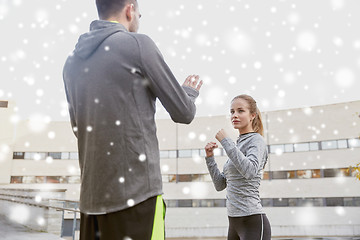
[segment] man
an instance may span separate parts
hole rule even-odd
[[[165,211],[162,198],[162,183],[159,152],[154,116],[156,98],[158,98],[175,122],[188,124],[193,120],[196,109],[194,102],[202,84],[198,76],[189,76],[181,87],[176,80],[153,41],[146,35],[136,33],[138,29],[140,16],[137,0],[96,0],[100,20],[91,22],[90,31],[80,37],[73,53],[68,58],[64,67],[63,76],[73,130],[78,139],[79,159],[82,180],[80,196],[81,221],[80,228],[80,240],[105,239],[159,240],[164,239],[164,219]]]

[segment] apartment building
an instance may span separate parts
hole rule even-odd
[[[266,112],[262,113],[265,131],[265,139],[268,146],[269,160],[264,170],[260,191],[263,206],[272,225],[273,236],[290,239],[294,237],[344,237],[360,236],[360,182],[354,178],[355,172],[348,167],[360,162],[360,101],[303,108]],[[215,141],[215,134],[222,127],[235,141],[239,134],[231,126],[229,115],[213,117],[198,117],[189,125],[174,124],[170,119],[157,119],[157,131],[160,148],[161,166],[163,181],[164,195],[167,205],[166,227],[167,237],[190,237],[207,236],[211,237],[226,236],[228,223],[226,212],[226,191],[218,192],[213,187],[204,159],[205,154],[204,147],[208,141]],[[0,101],[0,166],[0,183],[2,188],[43,189],[41,188],[66,189],[66,200],[79,200],[80,174],[76,141],[69,122],[54,122],[44,119],[17,121],[13,102]],[[227,159],[225,152],[220,147],[215,153],[218,166],[222,168]]]

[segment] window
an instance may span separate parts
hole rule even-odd
[[[273,201],[273,206],[276,207],[284,207],[289,205],[288,200],[289,199],[284,198],[286,199],[280,198],[274,198]]]
[[[43,176],[36,176],[35,179],[35,183],[45,183],[45,177]]]
[[[296,176],[295,171],[287,171],[287,177],[288,179],[292,179],[296,178]]]
[[[160,154],[160,158],[169,158],[169,151],[161,151],[159,152]]]
[[[33,155],[33,153],[29,152],[25,152],[24,157],[25,160],[29,160],[34,158],[32,157]]]
[[[20,176],[11,176],[10,184],[11,183],[16,183],[14,184],[18,183],[22,183],[23,180],[21,179],[24,177]]]
[[[56,176],[47,176],[46,179],[46,183],[60,183],[60,177]]]
[[[73,160],[78,160],[79,159],[78,154],[78,152],[70,152],[70,159]]]
[[[338,148],[343,149],[344,148],[348,148],[347,140],[339,140],[337,141],[338,147]]]
[[[285,152],[294,152],[294,145],[292,144],[285,144],[284,149],[285,147]]]
[[[344,206],[344,199],[340,197],[337,197],[333,198],[327,198],[325,199],[326,205],[327,206]]]
[[[193,200],[192,203],[192,207],[201,207],[201,200]]]
[[[23,179],[23,183],[27,184],[31,184],[36,183],[35,178],[35,176],[24,176]]]
[[[344,206],[353,206],[353,198],[349,197],[345,197],[344,200]]]
[[[69,176],[68,179],[68,183],[71,184],[77,184],[81,183],[80,176]]]
[[[270,153],[281,154],[284,152],[284,145],[270,145]]]
[[[226,200],[224,199],[215,199],[214,202],[214,207],[226,207]]]
[[[339,172],[337,176],[340,177],[347,176],[351,176],[351,170],[350,170],[347,168],[341,168],[343,169],[339,169]]]
[[[312,171],[310,170],[297,170],[296,173],[297,173],[297,177],[301,179],[308,179],[312,177]]]
[[[52,157],[54,159],[61,159],[61,152],[49,152],[48,156]]]
[[[44,153],[34,153],[32,156],[33,160],[37,161],[42,160],[44,160],[46,158],[46,154]]]
[[[61,154],[61,158],[62,160],[67,159],[71,158],[70,157],[70,153],[68,152],[62,152]]]
[[[261,199],[261,205],[264,207],[271,207],[272,205],[272,199]]]
[[[192,180],[192,178],[190,174],[180,174],[182,175],[178,175],[179,181],[180,182],[191,182]]]
[[[0,108],[8,108],[8,101],[0,101]]]
[[[287,179],[287,172],[285,171],[274,171],[272,175],[272,179]]]
[[[60,177],[59,178],[60,183],[68,183],[68,177],[62,176]]]
[[[202,182],[204,178],[202,177],[205,175],[197,174],[192,174],[192,182],[200,182],[201,181]]]
[[[24,157],[25,153],[23,152],[14,152],[13,155],[13,159],[24,159]]]
[[[319,143],[317,142],[311,142],[310,145],[310,151],[314,151],[319,150]]]
[[[169,182],[176,182],[177,178],[175,174],[171,174],[173,175],[169,175]]]
[[[323,202],[323,198],[314,198],[313,201],[313,206],[323,206],[324,205]]]
[[[356,139],[349,139],[349,146],[352,147],[360,147],[360,139],[358,138],[354,138]]]
[[[165,200],[166,206],[169,207],[178,207],[178,201],[176,200]]]
[[[339,170],[337,169],[324,169],[324,177],[337,177],[339,173]]]
[[[297,199],[295,198],[289,198],[288,201],[289,205],[288,203],[288,206],[297,206]]]
[[[169,158],[177,158],[177,151],[175,150],[170,150],[169,153]]]
[[[200,156],[199,149],[193,149],[192,152],[192,157],[199,157]]]
[[[314,206],[314,200],[311,198],[300,198],[299,200],[298,198],[297,205],[298,206],[303,207]]]
[[[320,169],[313,169],[312,172],[312,178],[321,178],[321,173]]]
[[[181,207],[192,207],[192,200],[178,200],[178,206]]]
[[[205,149],[200,149],[200,155],[201,157],[205,157],[206,156],[206,152]]]
[[[354,197],[353,200],[353,206],[359,207],[360,205],[360,197]]]
[[[267,198],[261,199],[261,205],[264,207],[310,207],[343,206],[360,206],[360,197],[344,197],[346,198],[338,197],[331,198]],[[226,199],[196,199],[192,200],[188,199],[182,199],[180,200],[165,200],[167,207],[226,207]]]
[[[295,153],[296,152],[304,151],[308,151],[310,150],[309,145],[309,143],[300,143],[298,144],[294,144]]]
[[[269,180],[270,178],[270,172],[266,171],[265,172],[264,170],[262,179],[265,180]]]
[[[208,199],[202,199],[204,200],[200,200],[200,206],[203,207],[214,207],[214,200]]]
[[[192,157],[192,150],[179,150],[179,158],[188,158]]]
[[[337,141],[333,140],[335,141],[323,141],[321,142],[321,146],[323,150],[332,149],[336,149],[337,147]]]

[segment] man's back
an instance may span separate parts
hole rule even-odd
[[[114,212],[130,207],[151,197],[162,194],[162,187],[158,146],[154,116],[155,112],[155,101],[158,97],[174,121],[184,123],[190,123],[195,114],[195,108],[194,101],[198,94],[194,89],[187,87],[180,87],[152,40],[143,34],[130,33],[120,24],[104,21],[94,21],[91,26],[91,31],[81,36],[74,52],[68,59],[64,68],[64,80],[66,92],[70,108],[70,116],[74,131],[78,138],[79,158],[82,180],[80,206],[82,212],[96,214]]]

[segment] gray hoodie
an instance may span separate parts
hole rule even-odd
[[[225,138],[220,142],[229,158],[225,164],[222,173],[218,168],[216,163],[214,157],[206,158],[206,162],[215,187],[218,192],[226,188],[227,188],[227,202],[226,200],[228,216],[233,217],[240,217],[264,213],[262,209],[259,193],[259,188],[262,175],[262,171],[267,161],[267,154],[266,145],[262,136],[257,133],[247,133],[239,137],[236,144],[229,138]]]
[[[165,62],[160,52],[152,40],[146,35],[128,32],[123,25],[106,21],[96,20],[91,23],[89,32],[81,35],[73,53],[68,57],[63,70],[63,76],[72,127],[78,139],[79,161],[81,173],[80,211],[89,214],[101,214],[113,212],[128,208],[156,195],[162,194],[162,181],[160,166],[159,150],[154,117],[155,111],[155,100],[159,99],[174,121],[180,123],[190,123],[194,117],[196,110],[194,102],[199,92],[189,87],[181,87]]]

